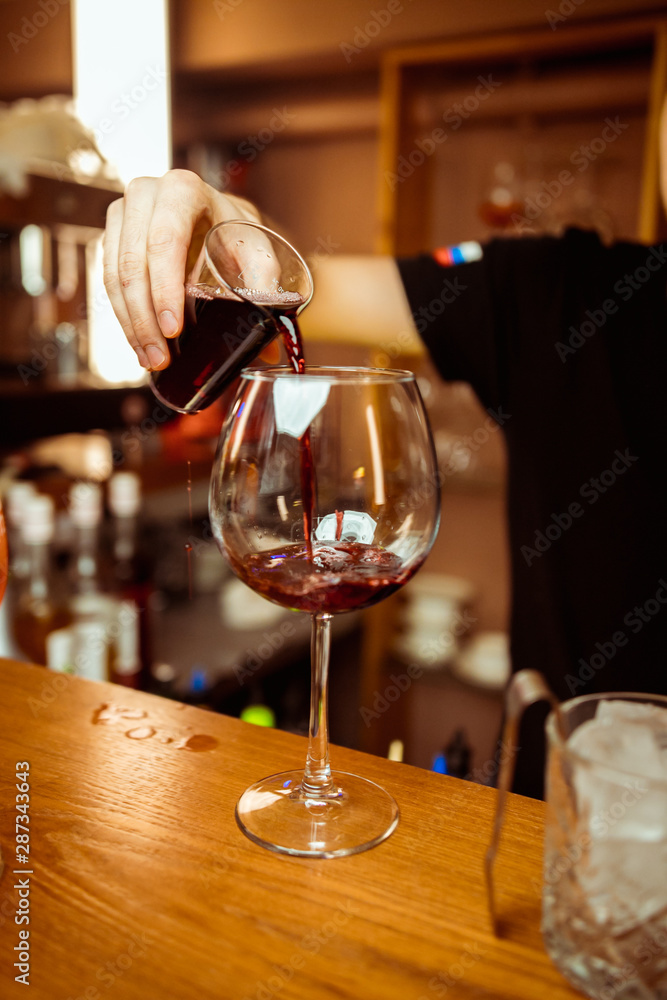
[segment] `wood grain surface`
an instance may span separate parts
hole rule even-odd
[[[359,773],[384,785],[400,803],[401,821],[395,834],[381,846],[351,858],[307,860],[276,855],[249,842],[236,827],[233,806],[246,785],[264,775],[300,765],[306,749],[303,739],[112,685],[87,682],[4,660],[0,662],[0,841],[6,866],[0,882],[0,998],[29,997],[35,1000],[196,1000],[394,1000],[433,1000],[442,996],[523,1000],[578,997],[545,956],[539,932],[539,888],[541,876],[542,804],[511,795],[506,832],[499,857],[499,908],[505,923],[503,939],[494,939],[487,914],[483,880],[483,857],[489,838],[495,800],[494,790],[348,750],[332,748],[333,767]],[[30,876],[17,874],[15,832],[16,762],[30,763]],[[30,986],[15,982],[19,929],[30,929]],[[29,878],[29,925],[16,925],[20,881]]]

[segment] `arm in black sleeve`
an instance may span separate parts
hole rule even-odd
[[[480,260],[453,266],[441,266],[430,254],[417,257],[398,259],[397,263],[416,327],[442,377],[448,380],[457,380],[469,382],[488,406],[498,399],[498,362],[490,294],[489,266],[486,257]]]

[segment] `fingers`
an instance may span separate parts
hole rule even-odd
[[[129,314],[126,308],[118,271],[118,250],[123,219],[124,203],[122,198],[110,204],[107,213],[103,244],[103,260],[104,282],[107,293],[115,313],[130,344],[137,354],[138,360],[143,367],[149,367],[148,359],[143,348],[135,336]]]
[[[168,354],[165,341],[156,318],[151,292],[147,253],[148,234],[157,194],[157,180],[149,178],[141,178],[130,182],[122,201],[113,203],[108,210],[104,252],[105,285],[114,309],[127,338],[143,367],[157,369],[166,366]]]
[[[173,170],[160,180],[159,196],[155,202],[146,242],[148,270],[154,311],[160,331],[166,337],[175,336],[180,330],[183,322],[184,290],[189,251],[194,237],[196,242],[212,224],[211,189],[194,174],[184,170]]]

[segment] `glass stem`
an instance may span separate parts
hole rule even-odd
[[[328,674],[330,654],[330,629],[332,614],[318,614],[312,616],[311,651],[311,695],[308,751],[302,788],[306,795],[316,797],[331,790],[333,786],[328,751]]]

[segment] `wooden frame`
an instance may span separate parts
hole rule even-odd
[[[378,186],[378,216],[379,222],[378,253],[393,254],[414,250],[413,246],[403,246],[400,233],[402,220],[411,216],[418,221],[427,212],[432,162],[424,162],[422,180],[417,191],[388,185],[386,179],[396,168],[401,149],[401,134],[405,118],[404,100],[407,73],[417,68],[433,66],[470,67],[496,59],[517,61],[549,57],[613,52],[616,47],[645,44],[654,46],[646,114],[647,123],[636,238],[645,243],[657,240],[665,221],[660,206],[658,149],[661,106],[667,89],[667,17],[647,16],[560,27],[555,31],[540,29],[464,38],[447,42],[401,48],[389,51],[383,58],[381,72],[381,105]]]

